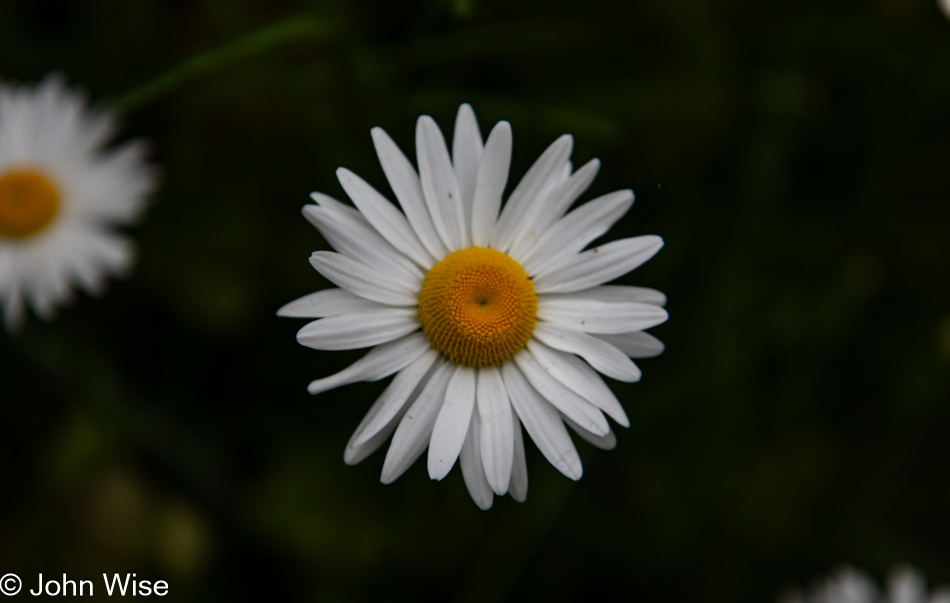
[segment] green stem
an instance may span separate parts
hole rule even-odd
[[[326,29],[314,15],[306,13],[281,20],[239,37],[216,48],[204,52],[186,60],[176,67],[129,90],[118,97],[114,104],[119,111],[126,112],[135,109],[167,93],[181,83],[237,60],[269,49],[284,43],[313,35],[326,33]]]

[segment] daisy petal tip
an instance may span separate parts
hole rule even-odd
[[[620,426],[624,428],[630,428],[630,423],[629,419],[625,413],[621,414],[614,413],[617,415],[610,417]]]
[[[392,140],[381,126],[374,126],[370,131],[371,136],[373,143],[378,155],[382,152],[381,149],[387,149],[386,144]]]
[[[374,433],[369,430],[365,431],[357,437],[355,437],[353,442],[351,446],[353,448],[357,448],[361,446],[367,442],[373,437]],[[385,474],[385,466],[384,468],[384,476]],[[388,482],[382,482],[385,483],[390,483]]]
[[[340,379],[328,378],[318,379],[313,381],[307,386],[307,390],[310,395],[316,395],[335,388],[342,384],[346,385],[346,382],[341,383]]]
[[[513,135],[511,126],[509,122],[502,120],[495,124],[489,134],[489,140],[498,138],[502,145],[510,150]]]
[[[563,145],[565,145],[568,149],[573,150],[573,146],[574,142],[573,136],[570,134],[564,134],[558,138],[557,143]]]
[[[444,462],[444,459],[428,456],[427,466],[428,474],[431,480],[438,481],[442,481],[448,474],[451,470],[452,466]]]
[[[343,459],[345,465],[350,466],[354,466],[358,464],[366,458],[368,451],[362,449],[350,443],[344,450]]]
[[[320,208],[320,206],[315,204],[307,204],[301,207],[301,212],[305,219],[313,225],[316,226],[317,221],[318,217],[318,211]]]
[[[390,484],[396,480],[398,476],[395,473],[392,467],[388,464],[384,462],[384,466],[380,478],[380,483],[386,485]]]

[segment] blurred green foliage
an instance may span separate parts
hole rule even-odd
[[[101,102],[119,99],[128,110],[123,136],[150,138],[164,181],[144,222],[132,231],[141,256],[135,273],[98,300],[82,297],[49,325],[32,319],[23,333],[0,335],[0,476],[0,571],[78,577],[122,570],[169,582],[175,600],[543,600],[613,598],[650,602],[772,601],[783,586],[805,583],[846,561],[880,574],[899,562],[912,562],[938,583],[950,584],[950,438],[950,288],[946,272],[950,255],[950,26],[930,0],[812,0],[780,4],[738,0],[551,1],[431,0],[404,3],[283,0],[13,0],[0,4],[0,78],[27,82],[57,68]],[[484,514],[469,499],[457,469],[441,485],[429,481],[421,462],[390,487],[378,484],[382,452],[353,469],[342,464],[344,443],[384,384],[358,384],[310,398],[306,383],[346,367],[361,353],[323,353],[297,346],[293,335],[302,323],[274,317],[279,305],[328,284],[307,265],[310,252],[329,246],[298,214],[313,189],[343,198],[333,170],[342,164],[388,192],[369,137],[370,126],[382,125],[411,156],[415,118],[429,112],[448,131],[459,102],[472,102],[485,133],[500,118],[513,123],[515,181],[551,140],[566,131],[575,135],[575,166],[599,156],[604,167],[586,198],[628,186],[638,194],[634,208],[608,236],[659,233],[667,247],[622,282],[659,288],[668,294],[671,320],[653,331],[668,344],[664,356],[643,362],[643,383],[612,383],[633,423],[609,454],[578,443],[587,471],[578,484],[561,477],[529,443],[530,492],[525,505],[501,498]],[[278,45],[259,32],[274,24],[294,31]]]

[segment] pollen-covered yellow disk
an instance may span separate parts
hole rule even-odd
[[[418,318],[424,333],[433,347],[455,364],[473,367],[501,366],[527,344],[536,323],[537,298],[532,281],[522,267],[507,255],[495,249],[471,247],[453,252],[432,267],[426,275],[418,298]]]
[[[42,174],[29,170],[17,170],[0,175],[0,236],[17,239],[30,236],[44,229],[54,218],[59,207],[59,195],[55,186]]]

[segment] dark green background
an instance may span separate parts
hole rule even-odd
[[[15,570],[31,588],[37,572],[80,579],[120,570],[170,582],[172,600],[551,600],[617,596],[648,602],[771,601],[788,585],[806,584],[848,561],[882,576],[894,565],[909,561],[938,583],[950,584],[950,286],[950,25],[931,0],[810,0],[776,3],[754,0],[329,2],[189,0],[21,1],[0,3],[0,77],[30,82],[57,68],[99,100],[124,99],[128,110],[122,137],[150,138],[164,179],[142,224],[131,231],[141,255],[135,273],[96,301],[83,296],[49,325],[32,319],[18,335],[0,334],[0,574]],[[293,336],[304,322],[275,317],[278,306],[327,284],[307,263],[310,252],[329,247],[298,213],[312,189],[343,198],[333,170],[345,165],[388,194],[368,131],[382,125],[412,157],[415,118],[428,112],[449,132],[460,102],[472,102],[485,135],[495,121],[507,118],[514,129],[513,181],[562,132],[575,135],[575,166],[599,156],[604,167],[585,199],[620,188],[634,188],[638,201],[609,237],[661,234],[666,248],[621,282],[659,288],[669,294],[670,321],[652,331],[668,344],[665,355],[644,361],[641,384],[611,383],[632,419],[612,453],[578,443],[586,473],[577,484],[561,477],[529,443],[530,496],[524,505],[505,498],[483,513],[470,501],[457,468],[443,483],[431,483],[421,462],[391,486],[380,486],[381,451],[354,469],[341,463],[344,444],[384,383],[354,385],[311,398],[306,383],[347,366],[361,352],[323,353],[298,346]],[[222,56],[135,104],[124,94],[202,53],[305,10],[313,17],[312,32],[266,50]]]

